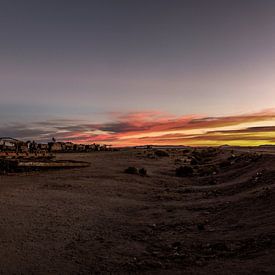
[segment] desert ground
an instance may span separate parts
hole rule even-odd
[[[261,152],[225,148],[221,149],[175,149],[165,150],[168,154],[156,154],[154,150],[132,149],[109,152],[62,154],[57,155],[58,160],[69,159],[91,162],[91,167],[77,169],[13,173],[0,175],[0,274],[78,274],[101,273],[175,274],[275,274],[275,156],[272,150]],[[144,168],[142,175],[131,170],[133,174],[124,173],[127,167]],[[177,170],[180,166],[193,168]]]

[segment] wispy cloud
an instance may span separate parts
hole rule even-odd
[[[46,142],[53,136],[59,140],[86,143],[95,142],[112,144],[118,146],[148,144],[175,144],[198,145],[210,145],[231,144],[248,145],[271,144],[275,143],[275,109],[270,109],[255,113],[225,116],[210,117],[201,115],[188,115],[178,117],[164,113],[158,112],[134,112],[125,114],[119,113],[110,113],[110,122],[102,123],[89,123],[77,120],[66,120],[66,119],[37,122],[29,124],[7,124],[0,126],[0,136],[10,136],[25,140],[29,139],[33,139]]]

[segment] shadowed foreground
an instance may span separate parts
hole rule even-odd
[[[274,192],[275,174],[275,155],[265,154],[258,158],[251,154],[216,150],[209,153],[193,155],[180,150],[169,151],[169,156],[156,156],[152,151],[136,150],[117,152],[103,152],[84,154],[58,155],[59,159],[71,159],[92,162],[90,167],[80,169],[0,175],[0,273],[46,274],[50,273],[69,274],[97,272],[180,273],[203,274],[207,272],[219,274],[239,273],[243,274],[260,273],[271,274],[275,272],[275,214]],[[175,177],[175,168],[187,163],[186,158],[187,154],[193,161],[193,175],[186,177]],[[133,175],[122,172],[129,166],[147,169],[148,176]]]

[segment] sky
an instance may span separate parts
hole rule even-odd
[[[275,144],[275,0],[269,0],[23,0],[0,0],[0,136],[9,136],[24,140],[48,141],[54,136],[57,140],[84,143],[98,142],[121,146],[151,144],[192,145],[248,145]]]

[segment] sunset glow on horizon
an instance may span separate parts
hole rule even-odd
[[[242,146],[275,145],[275,109],[269,109],[260,112],[230,116],[216,117],[210,117],[199,115],[193,115],[177,117],[157,112],[140,112],[124,114],[110,114],[109,122],[97,123],[92,123],[87,121],[73,120],[55,120],[25,124],[11,124],[0,130],[7,136],[13,132],[19,134],[21,139],[27,140],[31,140],[35,137],[39,142],[49,142],[53,136],[60,141],[88,144],[95,143],[107,144],[120,147],[127,146],[150,145],[175,145],[198,146],[240,145]]]
[[[275,136],[275,0],[210,0],[206,1],[164,0],[115,1],[111,0],[77,1],[41,1],[27,0],[13,2],[3,1],[0,11],[1,24],[0,63],[0,136],[9,136],[24,140],[36,140],[40,142],[49,142],[53,136],[59,141],[70,141],[78,143],[104,143],[116,146],[132,146],[152,144],[161,145],[187,145],[198,146],[275,144]]]
[[[131,114],[128,121],[125,117],[123,119],[113,123],[113,131],[103,131],[90,137],[91,133],[81,132],[73,134],[70,140],[70,132],[64,133],[69,137],[64,137],[67,141],[71,141],[79,143],[101,142],[117,146],[157,145],[175,145],[198,146],[240,145],[241,146],[275,145],[275,109],[252,114],[246,114],[237,116],[215,117],[205,117],[187,116],[163,120],[161,116],[155,117],[151,114],[135,114],[137,118]],[[103,129],[105,125],[97,126]]]

